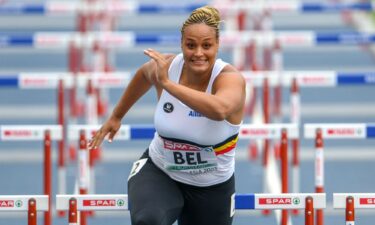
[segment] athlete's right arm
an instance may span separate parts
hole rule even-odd
[[[89,149],[94,149],[100,146],[106,136],[109,134],[108,138],[109,142],[112,142],[113,138],[118,130],[120,129],[122,119],[129,110],[151,87],[154,83],[151,78],[151,75],[154,69],[154,62],[150,61],[141,66],[137,71],[125,89],[120,99],[116,105],[112,113],[106,121],[90,140],[88,145]]]

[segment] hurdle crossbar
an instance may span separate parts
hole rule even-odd
[[[22,212],[27,211],[28,213],[28,225],[37,225],[37,212],[40,211],[49,211],[49,207],[50,203],[49,200],[49,196],[45,195],[0,195],[0,212],[9,212],[7,211],[16,212]]]
[[[0,15],[18,15],[22,14],[31,15],[46,15],[50,16],[73,15],[79,13],[94,13],[98,12],[115,13],[116,16],[127,14],[174,14],[189,13],[194,9],[207,4],[213,5],[223,12],[238,12],[242,11],[251,12],[263,10],[268,10],[274,12],[293,12],[308,13],[313,12],[328,13],[346,11],[374,11],[373,5],[369,2],[347,3],[331,3],[313,2],[307,3],[299,1],[285,1],[281,2],[277,1],[257,2],[230,2],[210,1],[201,3],[187,4],[189,3],[172,5],[168,4],[162,4],[138,3],[135,1],[128,2],[116,1],[108,1],[108,3],[96,2],[91,3],[83,2],[48,1],[44,3],[3,4],[0,8]]]
[[[62,126],[60,125],[1,125],[0,128],[0,140],[5,141],[37,141],[44,140],[45,138],[45,132],[48,131],[50,136],[51,140],[62,140],[63,136],[62,131]]]
[[[241,210],[250,210],[273,209],[304,209],[306,206],[304,199],[308,197],[312,197],[314,202],[314,209],[322,209],[326,207],[326,193],[298,193],[276,194],[271,194],[257,193],[255,194],[235,194],[235,208]],[[111,194],[87,194],[83,195],[56,195],[56,210],[69,210],[69,200],[73,198],[77,199],[77,211],[88,211],[92,210],[96,211],[107,210],[129,210],[128,196],[125,194],[119,194],[115,195]]]
[[[333,193],[333,208],[338,209],[344,209],[346,208],[347,200],[348,197],[352,197],[354,201],[354,207],[357,209],[375,209],[375,193]]]
[[[299,136],[298,124],[243,124],[240,129],[239,138],[244,139],[281,139],[282,135],[282,130],[285,129],[287,133],[288,137],[288,139],[292,139],[300,137]]]
[[[350,72],[328,71],[241,71],[245,78],[247,82],[257,87],[263,87],[263,81],[266,77],[268,81],[268,85],[274,87],[280,85],[286,87],[292,87],[293,79],[297,79],[296,80],[298,87],[332,87],[354,85],[375,85],[375,73],[369,72]]]
[[[119,130],[116,134],[115,139],[118,140],[127,140],[148,139],[152,139],[154,135],[155,131],[155,129],[153,125],[133,125],[123,124]],[[84,132],[86,139],[90,139],[100,127],[102,125],[68,125],[67,128],[67,135],[69,140],[79,140],[80,136],[80,131],[84,131]]]
[[[48,203],[48,196],[46,195],[0,195],[0,210],[1,212],[6,211],[28,211],[29,207],[28,203],[30,199],[34,199],[36,204],[36,210],[39,211],[45,211],[49,210]]]
[[[128,203],[128,196],[119,194],[118,195],[106,194],[86,194],[82,195],[56,195],[56,210],[70,210],[70,205],[69,201],[72,199],[76,199],[77,203],[77,211],[96,211],[119,210],[129,210]]]
[[[17,35],[5,34],[0,34],[0,45],[2,48],[7,47],[29,47],[53,49],[61,49],[68,48],[72,42],[84,47],[91,47],[98,43],[104,44],[107,48],[112,49],[130,48],[137,46],[148,46],[152,45],[169,46],[178,46],[181,40],[180,35],[168,34],[141,34],[130,31],[122,32],[90,32],[83,34],[75,32],[36,32],[32,34]],[[245,46],[254,41],[259,45],[269,45],[277,41],[284,47],[312,47],[318,45],[349,45],[370,44],[375,42],[375,34],[371,33],[322,33],[311,31],[254,31],[226,31],[221,34],[220,45],[225,48],[232,48],[235,46]]]
[[[260,125],[252,124],[243,124],[240,129],[239,138],[244,139],[281,139],[281,134],[283,129],[287,129],[286,130],[288,134],[288,138],[299,138],[298,124],[258,124]],[[115,137],[116,140],[125,140],[148,139],[152,139],[155,133],[155,129],[153,125],[133,125],[123,124],[117,133]],[[79,140],[79,134],[81,130],[84,130],[87,139],[90,139],[94,134],[100,127],[100,125],[68,125],[67,130],[69,140]]]
[[[235,209],[253,209],[257,210],[266,209],[303,209],[307,206],[304,200],[308,197],[312,197],[314,202],[314,209],[322,209],[326,207],[326,193],[289,193],[275,194],[261,193],[259,194],[236,194],[235,199]]]
[[[314,221],[313,217],[314,209],[322,209],[326,207],[326,193],[298,193],[296,194],[236,194],[234,197],[234,209],[243,210],[253,210],[268,209],[272,210],[281,209],[305,209],[305,217],[306,225],[313,225]],[[77,224],[77,214],[81,211],[88,211],[129,210],[128,194],[119,195],[103,194],[105,195],[56,195],[56,209],[65,211],[69,210],[69,224]]]
[[[357,123],[332,123],[312,124],[308,123],[304,125],[304,138],[315,138],[317,129],[321,129],[323,139],[360,139],[375,138],[375,124]]]
[[[131,75],[131,71],[126,71],[122,72],[102,73],[97,72],[91,73],[79,73],[75,74],[62,72],[62,73],[55,72],[51,73],[50,72],[44,73],[28,73],[6,74],[0,74],[0,87],[7,87],[23,89],[54,89],[58,88],[59,82],[62,79],[65,88],[71,88],[76,87],[83,88],[87,88],[89,79],[90,81],[91,79],[93,87],[98,88],[124,88],[130,80]]]
[[[92,79],[92,85],[97,88],[123,88],[127,85],[131,78],[131,71],[118,71],[120,72],[106,73],[79,73],[75,76],[71,73],[60,73],[56,72],[52,73],[48,72],[34,73],[0,74],[0,87],[10,87],[24,89],[56,89],[58,86],[59,80],[63,80],[65,88],[71,88],[75,85],[80,88],[87,88],[88,81]],[[331,87],[353,85],[375,85],[375,72],[350,72],[328,71],[245,71],[241,71],[247,82],[257,87],[262,87],[264,79],[268,79],[269,86],[276,86],[281,85],[287,87],[292,86],[293,79],[295,78],[299,87]]]

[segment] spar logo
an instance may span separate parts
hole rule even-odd
[[[351,136],[360,135],[362,133],[361,129],[349,128],[331,128],[327,130],[327,134],[333,136]]]
[[[125,205],[125,201],[122,199],[118,199],[116,202],[116,199],[102,199],[100,200],[83,200],[83,206],[94,207],[112,207],[119,206],[121,207]]]
[[[293,205],[291,204],[296,205],[300,204],[300,200],[297,196],[296,198],[291,198],[281,197],[279,198],[259,198],[259,205]]]
[[[375,198],[360,198],[359,202],[360,202],[361,205],[375,205]]]
[[[22,79],[22,85],[25,86],[46,86],[50,84],[50,80],[47,79],[49,78],[37,77],[32,77],[34,78],[28,77],[30,78],[26,78]]]
[[[270,133],[271,135],[275,134],[275,131],[274,130],[262,129],[261,128],[257,129],[247,129],[245,128],[241,130],[241,134],[245,135],[258,136],[268,136]]]
[[[13,201],[15,200],[0,200],[0,208],[5,208],[22,207],[22,205],[23,205],[21,200]]]
[[[294,35],[286,35],[280,36],[280,41],[286,45],[290,44],[297,45],[302,45],[312,42],[307,38],[303,36],[305,35],[298,35],[292,34]]]
[[[32,132],[34,131],[28,130],[5,130],[3,133],[5,137],[28,137],[37,136],[38,134],[38,132],[36,131]]]
[[[83,206],[96,207],[107,206],[109,207],[116,206],[116,200],[114,199],[107,199],[105,200],[83,200]]]
[[[310,76],[302,77],[301,82],[305,84],[315,85],[318,84],[324,84],[328,82],[329,80],[329,79],[323,76],[315,75],[317,76]]]

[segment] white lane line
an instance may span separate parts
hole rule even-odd
[[[350,148],[346,147],[330,147],[325,149],[324,153],[325,161],[334,161],[369,162],[367,161],[373,162],[375,159],[375,148],[367,147],[354,147]],[[0,163],[31,163],[42,162],[43,158],[42,151],[41,149],[13,149],[9,151],[0,150]],[[102,155],[102,162],[114,163],[129,162],[133,161],[139,158],[143,152],[145,148],[130,149],[124,148],[120,149],[116,149],[104,149]],[[315,158],[315,152],[313,148],[302,148],[300,155],[300,161],[313,161]],[[236,161],[248,161],[249,157],[246,149],[241,148],[236,151]],[[53,160],[56,160],[56,154],[53,155]]]

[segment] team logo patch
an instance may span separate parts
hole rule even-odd
[[[163,107],[163,110],[167,113],[171,113],[174,109],[174,105],[173,107],[172,103],[166,102]]]

